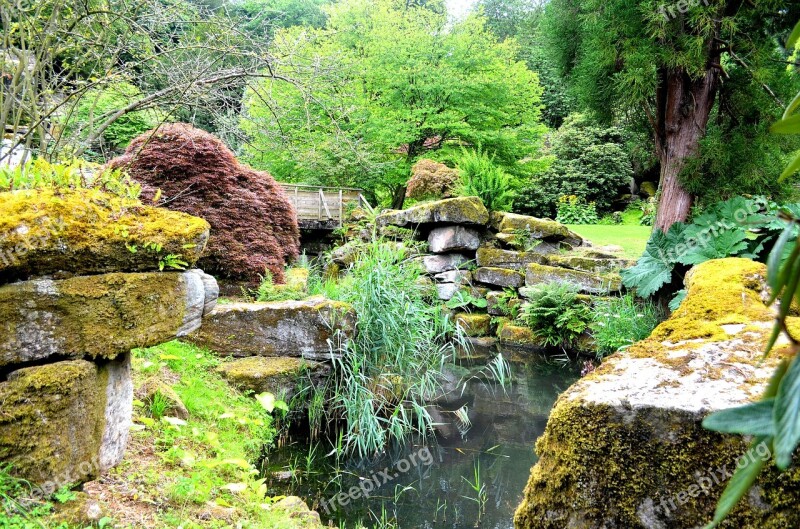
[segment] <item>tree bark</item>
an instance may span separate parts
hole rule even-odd
[[[393,194],[391,209],[401,210],[403,208],[406,195],[406,189],[407,189],[405,185],[401,185],[396,188]]]
[[[674,70],[663,73],[658,96],[658,119],[656,135],[656,145],[661,163],[660,186],[661,195],[654,227],[666,231],[674,222],[687,220],[694,197],[680,183],[679,176],[688,159],[697,153],[700,139],[704,136],[719,85],[718,52],[714,52],[709,61],[709,67],[704,76],[692,79],[684,70]]]

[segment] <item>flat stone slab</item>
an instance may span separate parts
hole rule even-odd
[[[86,360],[68,360],[40,366],[28,367],[11,372],[5,381],[0,382],[0,401],[2,405],[0,416],[0,460],[12,464],[14,475],[41,486],[48,495],[66,483],[74,484],[95,479],[104,471],[120,462],[123,456],[131,423],[133,392],[130,370],[130,356],[126,354],[100,366]]]
[[[376,221],[379,226],[393,225],[402,227],[435,224],[462,225],[483,226],[489,222],[489,214],[479,197],[459,197],[416,205],[404,210],[391,210],[381,214],[377,217]]]
[[[745,259],[734,258],[705,262],[687,274],[688,295],[679,308],[645,340],[609,357],[595,371],[562,393],[550,416],[545,433],[535,445],[540,458],[534,468],[515,518],[515,527],[544,529],[630,527],[651,529],[701,527],[711,521],[717,501],[738,459],[745,451],[746,443],[740,436],[718,434],[702,428],[702,420],[712,412],[746,404],[761,397],[780,358],[788,353],[785,338],[763,364],[763,349],[772,328],[774,311],[766,307],[766,266]],[[729,527],[756,528],[797,527],[800,522],[800,486],[800,468],[796,467],[781,476],[770,464],[744,501],[724,524]],[[800,328],[795,317],[789,328]]]
[[[25,190],[0,193],[0,283],[63,272],[78,275],[118,272],[142,272],[159,270],[160,262],[166,255],[177,255],[191,266],[198,260],[209,238],[209,224],[203,219],[182,213],[143,205],[135,200],[119,198],[93,189],[77,190]]]
[[[261,356],[275,357],[288,356],[315,359],[331,358],[331,346],[337,347],[335,340],[338,332],[346,340],[355,331],[355,313],[350,305],[320,297],[313,297],[305,300],[262,303],[236,303],[219,305],[205,317],[201,328],[187,338],[194,343],[212,350],[221,355],[238,357]]]
[[[478,267],[496,267],[517,270],[523,270],[530,263],[547,264],[547,260],[543,254],[533,252],[512,251],[486,247],[482,247],[477,250],[476,260]]]
[[[519,272],[512,269],[493,267],[481,267],[473,271],[473,279],[480,283],[506,288],[520,288],[525,282],[525,277]]]
[[[298,391],[300,385],[307,382],[311,379],[318,379],[326,373],[329,369],[326,364],[295,357],[274,357],[254,356],[225,362],[216,369],[229,383],[243,390],[250,390],[256,393],[269,392],[288,402]]]
[[[461,253],[449,253],[447,254],[427,255],[422,258],[422,264],[426,272],[427,273],[433,275],[457,269],[466,264],[470,259]]]
[[[582,238],[557,221],[504,212],[493,213],[492,226],[499,232],[509,234],[519,231],[524,231],[529,232],[533,238],[554,241],[565,241],[573,245],[578,245],[582,243]]]
[[[478,231],[461,226],[446,226],[434,228],[430,233],[428,239],[430,251],[434,253],[445,253],[455,251],[475,251],[480,244],[480,235]]]
[[[116,273],[77,277],[61,280],[37,279],[0,286],[0,367],[47,359],[53,356],[79,358],[112,358],[136,348],[156,345],[186,335],[199,327],[203,315],[213,309],[218,293],[216,281],[198,269],[185,272]]]
[[[542,264],[547,264],[551,266],[566,268],[598,274],[600,273],[615,272],[634,265],[635,261],[625,259],[602,257],[594,257],[589,255],[583,254],[572,255],[568,254],[552,254],[546,257],[547,262]]]
[[[529,287],[544,283],[569,283],[576,287],[580,292],[590,294],[606,294],[617,292],[622,288],[620,275],[612,273],[602,275],[582,271],[537,264],[531,264],[526,267],[525,284]]]

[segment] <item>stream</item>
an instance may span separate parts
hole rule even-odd
[[[520,502],[532,466],[535,462],[534,443],[544,430],[548,416],[559,394],[580,377],[578,364],[526,355],[525,364],[511,363],[512,383],[505,388],[484,381],[482,366],[453,368],[449,378],[461,385],[467,380],[464,390],[451,393],[457,397],[428,408],[438,425],[436,438],[425,443],[409,442],[380,460],[341,462],[337,467],[328,442],[310,446],[307,439],[296,438],[269,455],[264,468],[271,494],[301,495],[331,525],[349,529],[362,525],[366,527],[408,529],[513,529],[513,513]],[[453,412],[466,404],[467,416]],[[505,358],[517,357],[508,351],[502,351]]]

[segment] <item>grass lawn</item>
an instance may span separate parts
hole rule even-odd
[[[590,240],[594,246],[616,245],[621,246],[624,250],[624,256],[628,258],[636,258],[640,257],[650,236],[651,230],[651,226],[631,225],[568,225],[569,228],[584,238]]]

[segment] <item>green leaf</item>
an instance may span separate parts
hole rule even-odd
[[[787,49],[791,50],[797,46],[798,40],[800,40],[800,21],[795,26],[792,32],[787,40]]]
[[[800,440],[800,361],[795,357],[781,382],[775,399],[774,420],[776,425],[775,446],[775,455],[776,465],[782,470],[786,470],[791,464],[793,454]]]
[[[800,113],[779,121],[773,124],[770,128],[770,132],[777,134],[800,134]]]
[[[631,288],[636,288],[638,295],[645,297],[651,296],[666,284],[670,282],[672,273],[674,266],[661,259],[655,258],[649,255],[644,255],[637,262],[635,266],[621,271],[621,276],[626,287]]]
[[[731,479],[718,502],[713,521],[704,528],[707,529],[712,529],[718,526],[733,509],[743,497],[747,494],[765,465],[765,461],[755,452],[755,448],[761,443],[764,442],[764,438],[756,438],[745,456],[748,462],[744,467],[739,467]]]
[[[674,295],[673,299],[669,302],[668,308],[672,311],[676,311],[685,298],[687,294],[687,289],[681,289]]]
[[[788,242],[793,235],[793,225],[789,225],[783,231],[770,252],[767,262],[767,278],[769,287],[774,291],[779,290],[778,282],[780,273],[780,267],[785,248]]]
[[[704,428],[714,431],[725,433],[731,433],[743,435],[755,435],[772,436],[775,432],[775,426],[773,420],[773,412],[774,398],[735,408],[723,410],[712,414],[705,418],[703,422]]]
[[[779,177],[779,181],[782,181],[792,175],[800,169],[800,154],[798,154],[790,163],[784,170]]]
[[[790,116],[796,110],[800,107],[800,93],[798,93],[786,108],[784,113],[782,117],[784,119]]]
[[[691,265],[699,264],[709,260],[733,256],[747,249],[748,245],[746,241],[747,237],[747,232],[742,229],[733,229],[717,233],[715,237],[710,233],[706,234],[705,243],[696,245],[684,254],[677,256],[676,260],[682,264]]]

